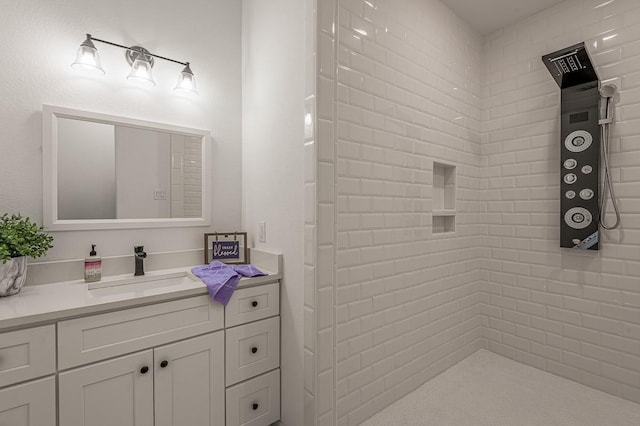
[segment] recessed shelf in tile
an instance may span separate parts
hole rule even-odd
[[[452,165],[435,162],[433,164],[433,188],[432,211],[432,234],[450,233],[455,232],[456,200],[456,167]]]
[[[456,215],[456,211],[453,209],[449,209],[437,210],[433,209],[432,212],[433,216],[454,216]]]
[[[434,162],[433,165],[433,199],[432,208],[434,211],[445,210],[455,210],[456,182],[456,166]]]
[[[432,218],[432,234],[452,233],[455,232],[455,215],[445,216],[435,216],[435,214]]]

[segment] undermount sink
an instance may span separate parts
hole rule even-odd
[[[184,270],[178,271],[153,271],[141,276],[128,275],[122,276],[107,277],[98,282],[88,283],[88,290],[95,290],[116,287],[121,287],[121,290],[127,291],[136,288],[150,288],[171,286],[181,284],[186,278],[191,281],[198,281],[198,279],[189,272]]]

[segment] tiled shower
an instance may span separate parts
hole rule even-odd
[[[309,2],[313,24],[307,31],[308,83],[307,114],[316,115],[315,128],[307,136],[307,187],[305,305],[305,425],[357,425],[480,348],[636,402],[640,402],[640,189],[640,6],[633,0],[569,0],[485,37],[479,35],[438,0],[318,0]],[[560,92],[540,59],[543,54],[585,41],[602,81],[616,85],[619,91],[610,155],[614,185],[622,213],[622,228],[602,232],[600,252],[581,252],[559,248]],[[447,182],[454,187],[453,202],[447,202]]]

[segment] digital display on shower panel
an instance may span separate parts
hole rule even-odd
[[[598,123],[599,95],[597,81],[562,89],[561,94],[561,141],[560,188],[561,204],[560,227],[560,247],[588,250],[597,250],[599,246],[599,211],[598,198],[600,143],[600,136]]]
[[[588,111],[583,111],[585,112],[575,113],[570,115],[569,118],[569,123],[572,124],[584,122],[589,120],[589,115]]]

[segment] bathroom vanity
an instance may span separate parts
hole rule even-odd
[[[91,289],[84,282],[69,282],[25,287],[21,294],[0,300],[0,424],[15,426],[185,426],[266,426],[280,420],[280,352],[279,286],[283,256],[252,250],[252,263],[269,275],[263,277],[243,278],[226,307],[211,301],[203,284],[186,273],[187,269],[156,272],[156,279],[109,286]]]

